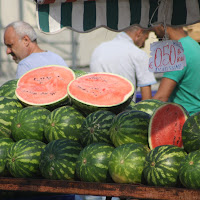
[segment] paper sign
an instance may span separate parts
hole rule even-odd
[[[149,60],[149,71],[154,72],[162,72],[173,71],[182,70],[186,65],[186,59],[185,57],[183,48],[181,43],[175,40],[165,40],[167,41],[156,42],[152,43],[150,47],[151,52],[150,54],[151,56]]]

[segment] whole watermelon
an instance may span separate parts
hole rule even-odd
[[[109,163],[109,172],[113,180],[117,183],[141,183],[142,181],[142,174],[144,166],[145,160],[145,158],[147,154],[150,150],[148,147],[142,144],[132,143],[128,143],[130,144],[124,144],[119,146],[114,149],[111,155]]]
[[[47,109],[51,112],[56,109],[64,106],[72,106],[72,104],[69,98],[64,99],[63,101],[59,101],[59,103],[57,104],[45,106],[42,106]]]
[[[103,142],[107,143],[112,144],[110,137],[109,130],[111,126],[115,114],[109,111],[99,110],[88,115],[83,122],[81,128],[81,136],[80,140],[82,145],[85,146],[86,146],[92,143]]]
[[[198,112],[188,117],[188,118],[185,122],[182,129],[182,139],[184,148],[188,153],[194,151],[199,150],[200,148],[200,116],[200,112]]]
[[[146,181],[148,185],[173,187],[179,185],[178,178],[180,166],[181,161],[184,159],[187,154],[186,153],[182,148],[172,145],[162,145],[156,147],[148,153],[145,160],[145,164],[143,172],[144,176],[144,178]]]
[[[63,139],[64,138],[73,140],[77,141],[80,139],[81,133],[81,125],[83,122],[85,118],[81,113],[74,108],[70,106],[63,106],[61,107],[56,109],[52,111],[50,115],[48,115],[44,125],[44,129],[45,137],[46,138],[48,142],[59,139]]]
[[[12,136],[16,142],[22,139],[36,139],[40,141],[44,141],[44,127],[45,121],[47,117],[51,112],[48,110],[42,107],[32,106],[28,106],[30,107],[26,107],[19,111],[15,116],[12,122],[11,127]]]
[[[113,120],[113,122],[109,131],[111,140],[115,146],[116,147],[123,144],[130,143],[140,143],[146,145],[148,145],[148,128],[150,119],[150,115],[144,112],[140,111],[137,111],[132,110],[128,111],[125,111],[118,114]]]
[[[134,110],[142,111],[148,113],[146,114],[152,115],[157,108],[164,104],[164,102],[159,100],[153,99],[145,99],[147,100],[143,100],[136,103],[133,107]]]
[[[14,79],[6,81],[3,85],[0,86],[0,96],[2,96],[9,97],[14,99],[18,99],[16,95],[15,96],[15,92],[17,85],[17,83],[18,79]]]
[[[136,103],[133,101],[131,101],[129,105],[126,107],[124,111],[129,110],[136,110],[134,106],[135,106]]]
[[[13,146],[14,142],[11,138],[7,138],[1,137],[0,140],[0,175],[4,174],[6,169],[4,168],[6,168],[6,164],[7,154],[8,151],[12,144]]]
[[[200,150],[195,150],[197,151],[190,152],[181,163],[180,169],[179,172],[179,178],[182,184],[183,185],[187,188],[198,189],[200,188]]]
[[[78,159],[77,157],[76,170],[78,178],[82,181],[89,182],[110,182],[111,180],[108,169],[108,165],[112,151],[115,149],[112,145],[105,143],[93,143],[89,145],[83,148],[83,149],[80,153]]]
[[[46,179],[63,180],[74,180],[75,178],[75,173],[76,161],[82,148],[82,147],[78,142],[66,139],[57,139],[59,140],[54,140],[48,143],[45,148],[41,155],[41,159],[40,164],[39,166],[43,177],[48,178]]]
[[[42,150],[45,148],[46,144],[40,141],[33,139],[23,139],[18,141],[11,146],[8,151],[8,154],[6,166],[7,166],[8,170],[13,177],[26,178],[32,178],[37,177],[41,175],[39,167],[39,165],[41,157]]]
[[[23,109],[23,105],[17,100],[9,97],[0,97],[0,136],[7,137],[11,137],[11,124],[13,119],[18,112]]]

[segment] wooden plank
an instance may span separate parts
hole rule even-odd
[[[187,189],[181,188],[152,187],[143,185],[126,184],[108,183],[96,183],[73,181],[56,180],[38,179],[11,178],[0,178],[0,190],[15,191],[26,191],[41,192],[70,194],[91,195],[103,196],[112,197],[131,198],[146,199],[154,199],[165,200],[163,199],[172,200],[195,200],[200,199],[200,190]]]

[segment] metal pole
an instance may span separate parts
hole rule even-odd
[[[19,3],[19,7],[20,11],[19,12],[19,16],[20,20],[23,20],[24,18],[24,13],[23,4],[23,0],[20,0]]]
[[[72,47],[72,50],[71,54],[72,60],[72,69],[75,69],[76,67],[76,60],[77,58],[76,53],[77,47],[76,49],[77,45],[77,44],[75,36],[74,31],[71,31],[71,35],[72,45],[71,43]]]
[[[1,49],[3,48],[0,48],[0,77],[2,74],[2,52]],[[2,12],[0,12],[0,31],[1,29],[2,30],[3,26],[2,28],[2,19],[1,14]],[[2,37],[2,36],[1,32],[3,32],[1,30],[0,32],[0,41]],[[1,6],[2,8],[1,4],[1,0],[0,3],[0,11],[1,11]],[[2,40],[0,43],[2,44]]]

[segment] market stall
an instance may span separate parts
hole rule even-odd
[[[100,27],[105,27],[113,31],[121,31],[132,25],[138,25],[144,28],[148,28],[156,24],[162,23],[174,26],[194,24],[200,21],[200,2],[197,0],[185,0],[181,2],[177,0],[115,0],[64,0],[36,0],[36,8],[38,27],[42,33],[55,34],[65,28],[69,28],[78,32],[88,32]],[[19,178],[0,178],[0,190],[13,191],[28,191],[44,193],[72,194],[106,196],[108,198],[114,197],[127,198],[152,199],[166,199],[177,200],[186,199],[191,200],[199,199],[200,194],[200,190],[188,189],[186,188],[158,187],[136,184],[101,183],[92,182],[57,180]]]
[[[186,0],[182,1],[174,0],[104,0],[97,1],[91,0],[49,0],[51,1],[43,0],[36,0],[36,8],[38,27],[41,32],[49,34],[54,34],[66,28],[82,33],[91,31],[98,28],[103,27],[116,32],[122,31],[128,27],[134,25],[138,25],[144,28],[149,28],[157,24],[163,23],[164,25],[175,26],[185,26],[194,24],[200,21],[200,2],[197,0]],[[106,184],[81,183],[75,182],[73,183],[68,183],[73,185],[73,189],[77,185],[77,194],[83,194],[113,196],[149,199],[198,199],[200,194],[198,190],[191,190],[176,188],[164,188],[148,187],[140,185]],[[74,190],[69,192],[74,192]]]

